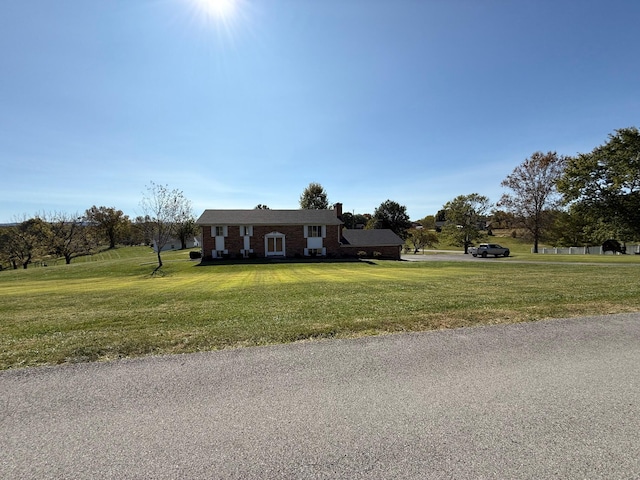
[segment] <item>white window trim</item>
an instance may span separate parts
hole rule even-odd
[[[220,237],[220,235],[217,235],[217,229],[221,227],[222,229],[222,237],[227,237],[228,235],[228,226],[217,225],[213,225],[212,227],[211,225],[211,238]]]
[[[326,225],[312,224],[308,224],[304,225],[304,238],[326,238]],[[309,228],[312,227],[319,227],[320,229],[319,235],[316,237],[309,237]]]
[[[265,257],[274,256],[286,256],[286,238],[285,234],[278,232],[272,232],[265,235],[264,239],[265,251]],[[282,251],[276,253],[268,251],[268,238],[282,238]]]

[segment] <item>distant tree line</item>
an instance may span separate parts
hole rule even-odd
[[[131,219],[116,207],[92,206],[82,214],[71,214],[60,212],[38,214],[30,218],[18,219],[11,225],[0,228],[0,265],[4,268],[25,268],[36,259],[64,258],[66,264],[70,264],[74,258],[95,253],[103,248],[112,249],[119,245],[157,245],[159,267],[163,266],[160,252],[170,238],[176,238],[180,240],[182,248],[186,248],[188,239],[198,233],[190,203],[179,190],[170,190],[167,186],[157,185],[152,182],[141,202],[144,215]]]
[[[612,237],[625,243],[640,240],[640,132],[635,126],[616,130],[603,145],[597,147],[591,152],[570,157],[551,152],[535,152],[514,169],[500,184],[507,190],[493,207],[488,198],[478,193],[459,195],[448,202],[437,212],[416,222],[411,222],[405,206],[391,200],[384,201],[371,213],[343,212],[344,228],[387,228],[394,231],[417,251],[426,246],[434,246],[442,238],[465,249],[499,229],[512,230],[512,236],[520,236],[532,242],[537,253],[540,241],[557,246],[597,246]],[[157,243],[159,253],[170,237],[179,239],[185,249],[187,239],[197,233],[191,205],[181,191],[152,183],[140,203],[145,214],[132,219],[114,207],[92,206],[82,214],[52,213],[20,218],[11,225],[0,228],[0,266],[25,269],[33,260],[49,257],[64,258],[67,265],[76,257],[93,253],[102,247],[113,248],[118,244],[132,245]],[[310,183],[299,198],[300,208],[325,209],[330,207],[327,193],[319,183]],[[268,209],[267,205],[259,204],[256,209]],[[163,265],[158,252],[158,269]]]

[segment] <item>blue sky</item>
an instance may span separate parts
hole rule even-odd
[[[93,205],[115,207],[134,217],[140,213],[140,201],[150,181],[182,190],[198,216],[204,208],[251,208],[260,203],[276,208],[298,208],[299,195],[311,181],[323,184],[331,202],[342,202],[345,210],[371,214],[387,198],[406,206],[412,220],[432,214],[458,194],[480,193],[497,202],[503,190],[499,183],[521,162],[537,150],[569,155],[591,151],[617,129],[640,125],[640,63],[638,59],[640,1],[629,0],[236,0],[231,15],[216,17],[198,0],[5,0],[0,18],[0,223],[41,212],[82,212]]]

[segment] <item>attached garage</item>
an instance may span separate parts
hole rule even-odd
[[[342,232],[340,250],[344,256],[349,255],[357,256],[364,251],[367,257],[400,260],[401,252],[404,242],[399,236],[389,229],[358,230],[360,229],[349,230],[345,229]]]

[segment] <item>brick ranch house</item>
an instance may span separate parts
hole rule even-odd
[[[196,222],[201,228],[201,244],[204,259],[229,258],[263,258],[338,257],[357,256],[359,252],[366,252],[368,256],[374,256],[375,252],[379,252],[381,258],[400,259],[400,252],[404,241],[390,230],[342,230],[342,204],[336,203],[333,210],[314,210],[310,209],[288,210],[255,209],[249,210],[205,210]]]

